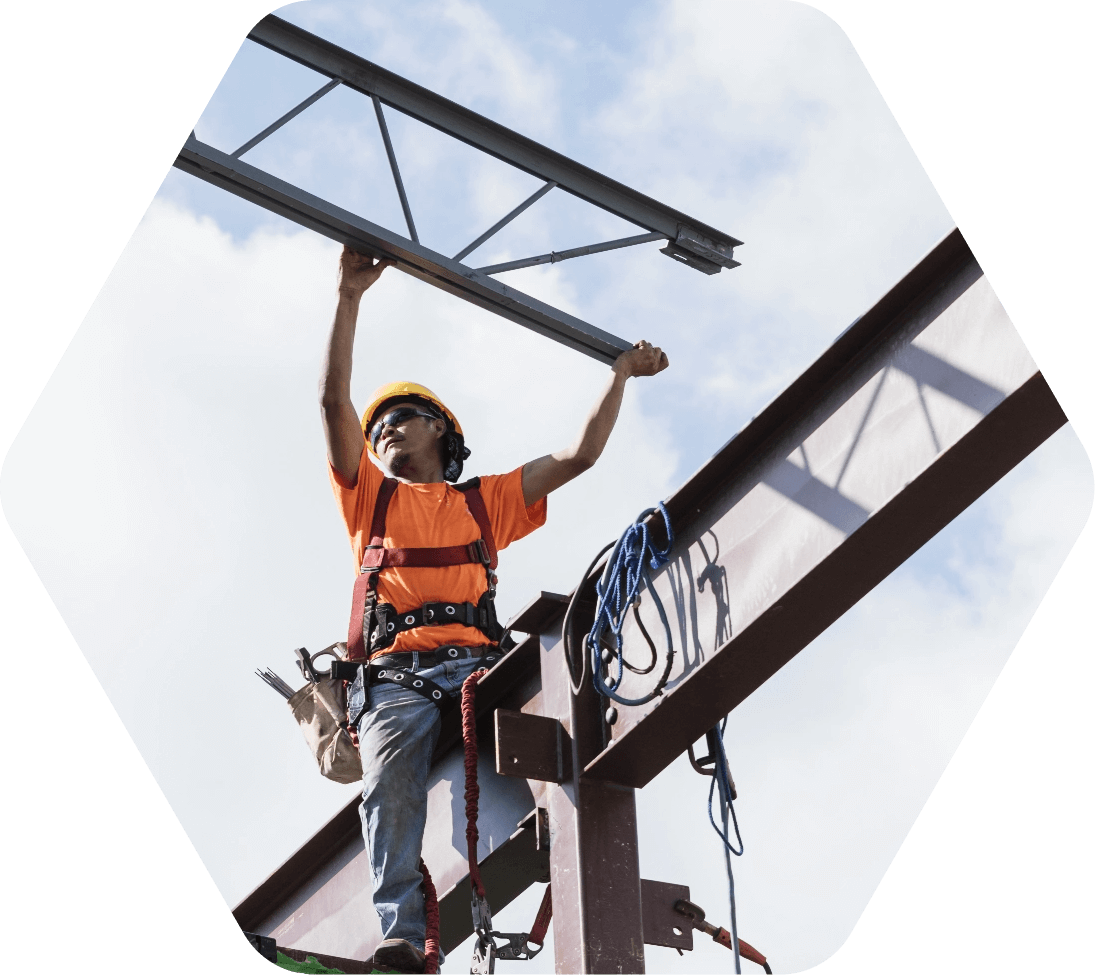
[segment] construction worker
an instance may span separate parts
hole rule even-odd
[[[432,391],[412,383],[393,383],[377,391],[360,417],[350,399],[352,356],[360,299],[389,264],[344,248],[340,262],[338,300],[320,383],[320,396],[332,487],[346,523],[357,565],[378,554],[367,549],[385,476],[369,454],[395,478],[381,529],[387,548],[464,548],[493,533],[493,546],[500,550],[545,523],[547,495],[592,466],[601,454],[617,418],[626,381],[631,376],[652,376],[668,366],[666,354],[644,341],[620,355],[574,442],[563,450],[532,460],[509,474],[481,478],[476,489],[490,527],[481,531],[482,514],[472,516],[473,498],[454,487],[468,453],[457,418]],[[466,676],[499,658],[498,625],[473,612],[487,604],[493,613],[493,578],[489,568],[469,562],[426,567],[388,566],[375,573],[373,609],[354,608],[361,629],[359,655],[383,664],[387,682],[375,683],[374,669],[361,668],[348,693],[348,716],[359,737],[363,774],[362,826],[371,864],[374,902],[385,939],[374,953],[374,964],[406,972],[424,970],[425,916],[419,865],[426,814],[426,785],[439,728],[439,709],[429,696],[406,685],[412,681],[434,688],[434,696],[458,696]],[[403,627],[419,618],[410,613],[429,604],[464,617],[464,622]]]

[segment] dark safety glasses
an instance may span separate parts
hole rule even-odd
[[[410,407],[399,407],[374,421],[369,434],[370,444],[375,452],[384,426],[396,426],[413,417],[423,417],[429,419],[439,419],[435,415]]]

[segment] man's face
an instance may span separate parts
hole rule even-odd
[[[408,417],[393,425],[384,424],[380,426],[376,449],[379,458],[396,476],[413,460],[440,459],[440,442],[445,430],[444,421],[415,415]],[[417,411],[424,411],[422,406],[412,401],[398,401],[384,405],[378,421],[398,409],[404,408]],[[370,432],[376,434],[378,429],[374,424]]]

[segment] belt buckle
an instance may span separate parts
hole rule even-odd
[[[467,545],[467,551],[473,562],[477,562],[484,565],[490,565],[490,555],[484,540],[481,538]]]

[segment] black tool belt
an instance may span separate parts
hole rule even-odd
[[[502,630],[498,623],[493,600],[488,592],[483,595],[477,604],[469,603],[430,602],[414,609],[400,613],[390,603],[377,603],[373,612],[373,624],[368,636],[367,647],[370,656],[392,645],[398,633],[419,627],[459,624],[479,629],[489,641],[496,642],[501,638]]]

